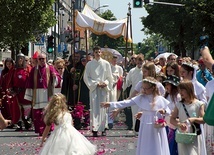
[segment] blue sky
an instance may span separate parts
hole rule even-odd
[[[103,4],[108,4],[109,6],[110,7],[102,8],[101,11],[109,10],[108,9],[112,11],[112,12],[118,20],[119,19],[127,17],[128,7],[128,3],[132,4],[131,5],[132,21],[132,26],[133,42],[135,43],[142,42],[143,39],[146,38],[146,37],[142,31],[140,31],[143,27],[142,23],[141,22],[140,17],[149,15],[148,14],[144,8],[145,7],[141,8],[133,8],[133,0],[100,0],[100,6],[105,5]]]

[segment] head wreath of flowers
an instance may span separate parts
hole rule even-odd
[[[156,85],[156,81],[154,81],[150,80],[146,78],[142,80],[144,81],[142,82],[146,82]]]
[[[198,68],[197,67],[197,66],[190,62],[185,62],[181,64],[184,65],[185,65],[190,67],[194,69]]]

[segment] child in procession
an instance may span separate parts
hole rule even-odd
[[[72,117],[67,108],[66,101],[66,97],[60,93],[56,93],[58,94],[53,95],[47,107],[46,106],[44,121],[46,125],[45,131],[43,133],[41,147],[45,141],[46,141],[46,143],[45,144],[40,153],[40,155],[90,155],[94,155],[96,152],[96,146],[92,144],[77,130],[72,126]],[[51,124],[53,123],[55,124],[55,128],[54,130],[48,138],[47,141],[46,140],[46,138],[50,130]]]
[[[170,103],[168,106],[172,112],[177,102],[179,102],[181,99],[179,92],[177,87],[180,81],[180,78],[174,75],[170,75],[168,76],[167,76],[166,80],[163,81],[163,84],[165,87],[166,92],[164,96]],[[175,137],[176,127],[170,123],[170,116],[166,116],[166,118],[165,118],[167,123],[166,130],[167,128],[168,141],[169,143],[170,155],[178,155],[177,142],[176,144]]]
[[[178,86],[179,93],[181,96],[181,101],[176,103],[176,105],[174,109],[171,114],[170,121],[170,123],[177,127],[180,132],[193,132],[193,128],[191,125],[194,123],[202,124],[204,123],[203,119],[204,113],[204,106],[205,104],[197,99],[194,92],[194,88],[192,82],[189,80],[183,80]],[[178,143],[178,154],[181,155],[206,155],[205,141],[204,136],[203,127],[199,125],[199,126],[201,133],[198,133],[197,137],[194,142],[190,144]]]
[[[154,117],[159,113],[161,114],[157,115],[160,117],[160,115],[170,114],[170,110],[168,106],[169,102],[163,97],[159,94],[159,91],[157,87],[157,81],[152,77],[146,77],[146,78],[142,80],[142,90],[141,94],[129,100],[127,100],[116,102],[102,102],[101,105],[102,107],[119,108],[124,108],[129,106],[136,105],[141,109],[142,109],[142,115],[140,118],[140,126],[138,139],[136,155],[145,155],[149,154],[156,155],[170,155],[166,131],[164,125],[159,128],[155,128],[155,122]]]

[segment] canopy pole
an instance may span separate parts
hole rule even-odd
[[[87,29],[84,30],[85,40],[85,45],[86,59],[88,63],[88,42]],[[84,0],[84,8],[86,4],[86,0]]]
[[[125,66],[125,70],[127,66],[127,60],[128,46],[128,33],[129,25],[130,11],[127,13],[127,23],[126,36],[126,42],[125,55],[125,65],[124,63]],[[129,5],[130,8],[130,6],[131,5],[129,2],[128,6]],[[128,11],[129,9],[128,7]]]
[[[133,56],[133,41],[132,28],[132,19],[131,15],[132,17],[131,10],[131,6],[130,8],[131,4],[129,2],[128,6],[129,5],[128,11],[129,9],[130,23],[130,36],[132,40],[131,45],[131,53]]]
[[[75,56],[75,41],[76,39],[75,30],[76,32],[75,27],[75,0],[72,0],[72,10],[73,24],[73,32],[72,30],[73,34],[73,58],[72,56],[73,60],[73,67],[76,67]],[[76,94],[74,90],[73,92],[73,102],[75,106],[76,104]],[[76,72],[76,70],[73,75],[73,84],[75,84]]]

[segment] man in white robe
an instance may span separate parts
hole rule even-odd
[[[98,131],[101,132],[104,137],[106,135],[105,130],[107,126],[107,112],[105,108],[100,107],[100,103],[102,102],[109,101],[109,93],[112,89],[113,81],[112,73],[110,63],[107,61],[101,58],[101,52],[100,47],[95,47],[93,50],[94,58],[92,61],[88,62],[85,68],[84,78],[84,82],[85,82],[90,91],[90,110],[91,108],[90,115],[90,127],[93,133],[93,136],[96,137],[98,136]]]
[[[113,56],[113,58],[111,62],[111,67],[113,78],[113,86],[112,90],[110,94],[110,101],[117,101],[119,98],[119,96],[121,92],[121,90],[118,90],[117,87],[117,83],[119,79],[123,78],[123,68],[121,66],[117,65],[117,56]]]
[[[110,100],[108,101],[113,102],[114,100],[114,102],[118,101],[119,96],[121,92],[122,91],[117,89],[117,84],[119,79],[123,78],[123,70],[121,66],[117,65],[117,56],[113,56],[112,60],[111,61],[111,67],[113,78],[113,84],[112,91],[110,93]],[[110,114],[111,116],[111,111],[113,110],[109,109],[110,111],[109,115],[108,124],[109,129],[112,129],[113,127],[113,121],[115,121],[111,118]]]
[[[135,87],[138,82],[142,80],[143,76],[142,70],[142,66],[144,61],[144,58],[142,54],[139,54],[136,58],[136,67],[131,69],[126,77],[126,81],[127,82],[123,83],[123,88],[124,90],[128,87],[132,85],[129,96],[131,95],[134,90]],[[133,105],[131,108],[132,112],[133,128],[135,127],[135,123],[136,121],[135,117],[134,117],[136,113],[137,113],[139,108],[137,107],[139,106]]]

